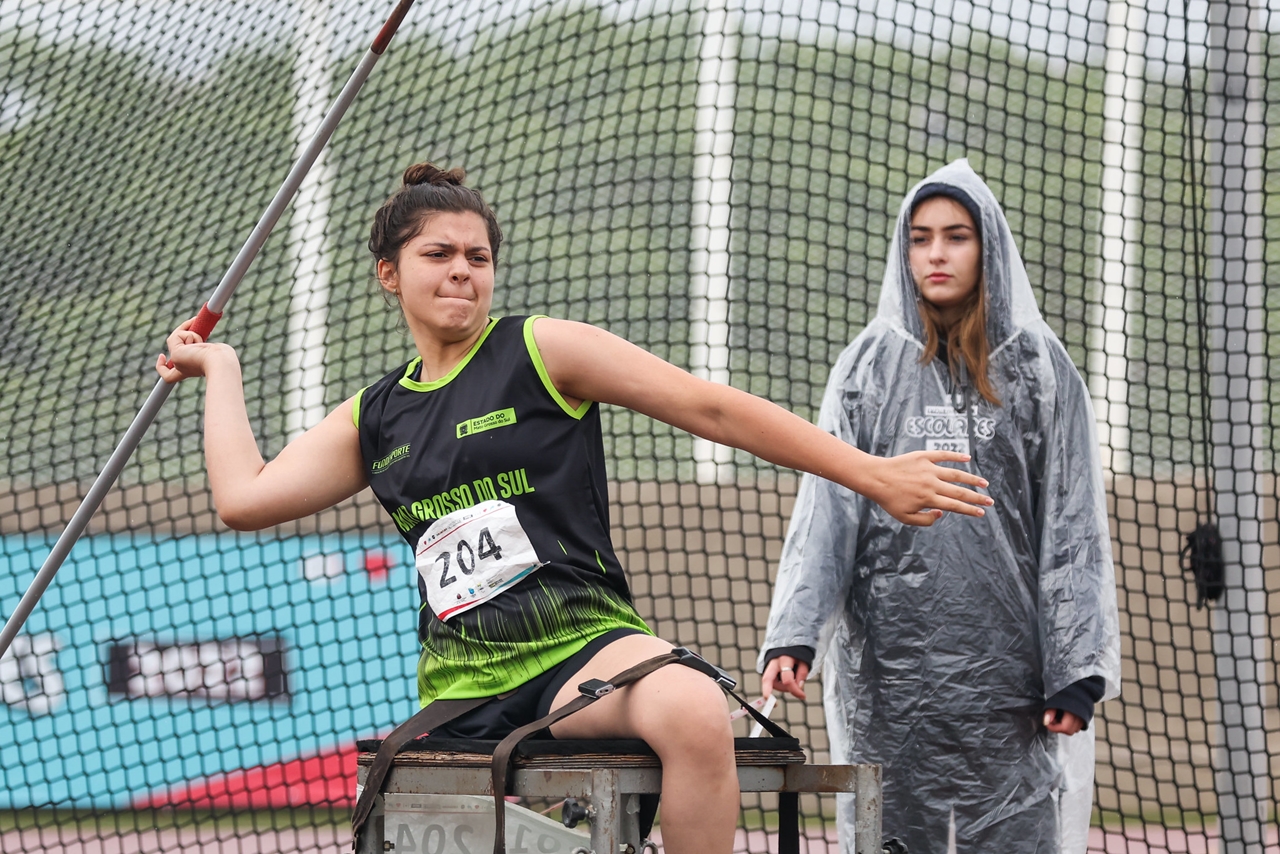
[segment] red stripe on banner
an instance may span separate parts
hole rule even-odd
[[[315,755],[279,763],[231,772],[140,797],[133,802],[134,809],[161,808],[211,809],[224,808],[273,809],[301,806],[321,806],[352,809],[355,803],[357,752],[353,743]]]

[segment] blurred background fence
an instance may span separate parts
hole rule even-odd
[[[1026,0],[991,4],[894,0],[628,0],[421,0],[242,285],[217,333],[242,354],[251,419],[266,455],[407,357],[413,343],[373,287],[365,242],[372,213],[415,160],[464,167],[498,212],[506,233],[494,313],[545,313],[599,324],[702,376],[750,389],[813,419],[830,364],[874,312],[893,220],[905,190],[937,166],[966,156],[1003,202],[1044,313],[1093,391],[1106,464],[1123,636],[1123,695],[1099,708],[1094,848],[1100,851],[1255,851],[1274,839],[1280,756],[1276,661],[1280,606],[1276,465],[1280,346],[1280,130],[1280,20],[1263,1]],[[4,851],[343,850],[358,738],[385,731],[414,711],[416,589],[410,553],[368,495],[281,529],[237,535],[215,521],[203,472],[197,388],[179,389],[0,666],[0,846]],[[0,611],[9,614],[155,380],[151,366],[167,332],[206,299],[392,5],[388,0],[165,2],[158,0],[0,0]],[[627,412],[605,411],[614,532],[642,614],[660,635],[698,649],[758,689],[754,666],[796,478]],[[1225,539],[1226,594],[1202,608],[1178,558],[1186,533],[1213,520]],[[822,713],[815,692],[779,712],[820,761],[827,756]],[[833,804],[813,797],[803,805],[813,851],[830,831]],[[743,831],[768,824],[749,797]],[[742,850],[763,851],[763,835],[743,833]]]

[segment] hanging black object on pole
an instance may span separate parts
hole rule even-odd
[[[1185,535],[1186,543],[1180,553],[1180,561],[1184,572],[1189,573],[1194,580],[1197,596],[1196,607],[1201,610],[1206,602],[1220,599],[1225,589],[1225,571],[1221,537],[1216,526],[1211,522],[1202,522],[1190,533]]]
[[[370,47],[324,117],[309,143],[297,160],[211,296],[201,308],[190,330],[207,340],[230,298],[282,214],[297,192],[307,174],[388,45],[412,5],[414,0],[400,0],[375,37]],[[0,634],[0,657],[5,653],[119,475],[167,398],[173,386],[161,379],[157,383],[82,501]]]
[[[1198,325],[1198,348],[1201,370],[1197,372],[1199,380],[1199,417],[1205,446],[1204,451],[1206,484],[1212,481],[1213,431],[1209,410],[1210,393],[1207,380],[1211,356],[1207,338],[1209,305],[1205,290],[1205,233],[1200,221],[1202,202],[1200,195],[1201,179],[1196,168],[1201,155],[1196,152],[1193,133],[1187,133],[1185,158],[1190,174],[1192,251],[1194,268],[1195,301]],[[1221,534],[1213,520],[1212,506],[1213,496],[1209,493],[1208,520],[1199,522],[1192,532],[1185,535],[1186,543],[1180,553],[1180,563],[1184,572],[1192,575],[1197,593],[1196,608],[1202,610],[1206,602],[1219,599],[1226,588]],[[1192,81],[1193,75],[1190,60],[1190,43],[1186,42],[1183,60],[1183,108],[1187,129],[1194,128]],[[1200,495],[1197,486],[1197,509]]]

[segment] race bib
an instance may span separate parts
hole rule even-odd
[[[426,586],[428,603],[435,615],[442,621],[471,609],[493,598],[541,566],[533,546],[520,523],[513,506],[501,500],[489,500],[454,512],[438,519],[419,540],[415,555],[416,567]]]

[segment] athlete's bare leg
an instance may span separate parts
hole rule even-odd
[[[662,762],[663,778],[661,807],[663,847],[667,854],[730,854],[740,806],[740,798],[733,747],[733,735],[723,692],[709,677],[682,665],[672,663],[555,724],[550,730],[557,738],[641,738],[651,746]],[[640,662],[671,650],[671,643],[646,635],[628,635],[613,642],[597,653],[557,694],[552,709],[560,707],[578,696],[577,684],[590,678],[607,679]]]

